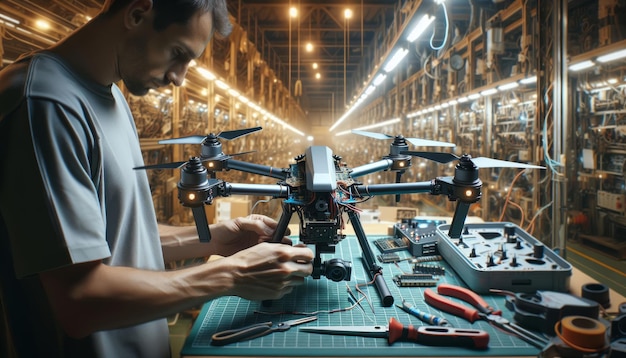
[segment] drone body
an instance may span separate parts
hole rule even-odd
[[[525,168],[542,168],[537,166],[482,158],[473,159],[468,155],[458,156],[448,153],[408,151],[408,142],[421,146],[455,146],[449,143],[358,131],[354,133],[381,139],[393,139],[389,153],[379,161],[350,169],[326,146],[311,146],[286,169],[234,160],[231,155],[223,154],[218,138],[231,139],[257,131],[260,127],[249,129],[211,134],[205,137],[195,136],[164,141],[166,143],[201,143],[202,154],[187,161],[142,167],[137,169],[170,168],[181,168],[181,180],[178,186],[181,204],[192,208],[201,241],[211,240],[203,205],[210,204],[214,197],[236,195],[260,195],[283,199],[283,211],[272,240],[279,243],[285,234],[292,215],[296,212],[300,220],[299,237],[302,243],[315,246],[315,258],[313,264],[313,278],[318,279],[324,276],[334,281],[351,280],[351,262],[338,257],[323,261],[322,254],[335,253],[335,246],[346,237],[343,233],[345,225],[343,214],[347,214],[362,250],[362,258],[385,307],[393,304],[393,299],[382,277],[382,268],[377,265],[359,218],[359,210],[355,204],[376,195],[397,195],[411,193],[427,193],[447,196],[449,200],[458,202],[450,229],[450,237],[460,237],[470,205],[480,200],[482,183],[478,177],[478,167],[492,167],[499,166]],[[417,156],[443,163],[458,160],[454,176],[436,178],[430,181],[401,183],[400,176],[411,164],[411,156]],[[276,185],[226,183],[216,178],[217,172],[232,169],[279,179]],[[364,185],[355,179],[361,176],[387,170],[396,172],[396,183]]]

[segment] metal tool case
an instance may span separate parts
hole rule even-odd
[[[570,264],[528,233],[513,223],[503,222],[480,223],[466,224],[460,238],[449,238],[448,233],[450,225],[444,224],[437,227],[439,252],[471,289],[478,293],[488,293],[490,289],[509,290],[515,292],[533,292],[537,290],[550,290],[564,292],[568,290],[573,268]]]

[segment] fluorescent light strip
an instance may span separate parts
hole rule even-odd
[[[595,64],[594,62],[590,60],[587,60],[582,62],[570,65],[569,68],[570,71],[578,71],[589,68],[594,66]]]
[[[230,87],[224,82],[220,80],[215,80],[215,85],[219,88],[226,90],[230,89]]]
[[[202,76],[208,80],[212,81],[216,79],[216,76],[210,71],[202,67],[198,66],[194,67]]]
[[[267,117],[267,118],[301,136],[306,136],[303,132],[290,125],[267,111],[240,93],[236,90],[231,88],[228,84],[223,81],[218,79],[212,72],[204,68],[199,66],[195,66],[196,70],[204,77],[208,80],[214,81],[215,85],[220,88],[227,91],[229,95],[233,97],[243,104],[247,104],[250,108],[258,112]]]
[[[407,41],[412,42],[414,42],[428,27],[435,19],[435,17],[434,16],[430,16],[427,14],[422,17],[411,31],[407,37]]]
[[[373,85],[376,86],[380,85],[386,78],[387,76],[385,74],[381,73],[377,75],[373,81]]]
[[[526,84],[535,83],[537,82],[537,76],[531,76],[520,80],[521,85],[522,84]]]
[[[384,67],[384,71],[388,73],[394,69],[403,58],[407,55],[409,51],[403,48],[399,48],[394,54],[388,62],[386,66]],[[348,118],[351,113],[360,105],[367,96],[367,94],[361,96],[358,101],[349,108],[334,124],[330,126],[329,131],[332,131]],[[379,85],[374,83],[374,87],[375,86]],[[431,19],[434,20],[434,15]],[[382,79],[381,82],[385,79]],[[379,75],[377,78],[381,76]]]
[[[353,129],[354,130],[367,130],[381,127],[397,123],[401,121],[401,119],[399,118],[395,118],[388,120],[370,125],[365,126]],[[340,136],[352,133],[352,129],[346,131],[338,132],[335,136]]]
[[[384,68],[384,71],[388,73],[394,69],[402,60],[408,53],[408,49],[400,48],[395,51],[395,52],[387,64]]]
[[[516,82],[509,82],[511,83],[504,84],[500,86],[496,87],[499,89],[497,90],[503,91],[519,87],[519,84]]]
[[[603,63],[612,61],[626,57],[626,49],[622,49],[624,50],[619,50],[606,55],[599,56],[597,59],[598,62],[602,62]]]
[[[1,14],[0,13],[0,18],[13,23],[17,25],[21,24],[20,23],[20,21],[11,17]]]
[[[498,89],[496,88],[492,88],[481,91],[480,94],[483,96],[488,96],[494,94],[498,92]]]

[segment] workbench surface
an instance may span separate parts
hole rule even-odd
[[[411,272],[412,265],[407,262],[379,264],[383,267],[383,275],[395,300],[392,307],[383,307],[374,286],[365,285],[370,279],[362,264],[361,251],[355,236],[349,236],[337,245],[337,251],[334,255],[326,254],[324,260],[337,257],[352,261],[353,270],[351,281],[334,282],[323,277],[317,280],[307,278],[306,283],[284,298],[271,302],[270,306],[236,297],[225,297],[214,300],[204,305],[181,352],[181,356],[269,356],[273,357],[338,356],[383,356],[387,357],[406,356],[537,356],[539,350],[516,337],[508,335],[490,326],[487,322],[479,321],[472,324],[460,318],[444,313],[427,305],[423,298],[424,287],[398,287],[392,280],[393,276],[405,272]],[[384,338],[372,338],[348,336],[336,336],[299,332],[297,326],[286,332],[279,332],[251,340],[225,346],[211,346],[211,336],[218,331],[246,326],[250,324],[269,321],[278,322],[303,316],[292,312],[316,314],[319,319],[301,326],[386,325],[391,317],[396,317],[402,324],[415,326],[428,325],[399,308],[395,304],[401,304],[403,299],[420,309],[446,318],[454,328],[484,329],[491,336],[488,350],[453,347],[437,347],[405,342],[397,342],[390,346]],[[354,291],[357,283],[371,300],[374,311],[366,301],[362,301],[363,311],[359,308],[333,313],[326,312],[351,306],[347,285]],[[446,275],[439,277],[439,281],[457,285],[465,285],[443,260],[431,263],[446,268]],[[492,307],[501,309],[505,318],[512,319],[512,312],[506,310],[503,296],[483,296]],[[368,236],[370,243],[384,236]],[[379,250],[372,245],[373,253],[380,254]],[[408,252],[399,252],[399,254],[408,256]]]

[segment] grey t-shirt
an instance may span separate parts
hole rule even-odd
[[[145,172],[132,169],[144,164],[134,123],[126,101],[117,85],[103,86],[80,77],[59,58],[50,53],[41,52],[8,67],[0,73],[0,252],[2,315],[9,324],[9,332],[18,352],[25,355],[43,353],[47,356],[114,357],[169,357],[168,329],[165,319],[123,329],[98,332],[84,339],[74,340],[64,336],[52,317],[36,273],[72,264],[102,259],[108,265],[133,267],[150,270],[164,270],[163,260],[150,190]]]

